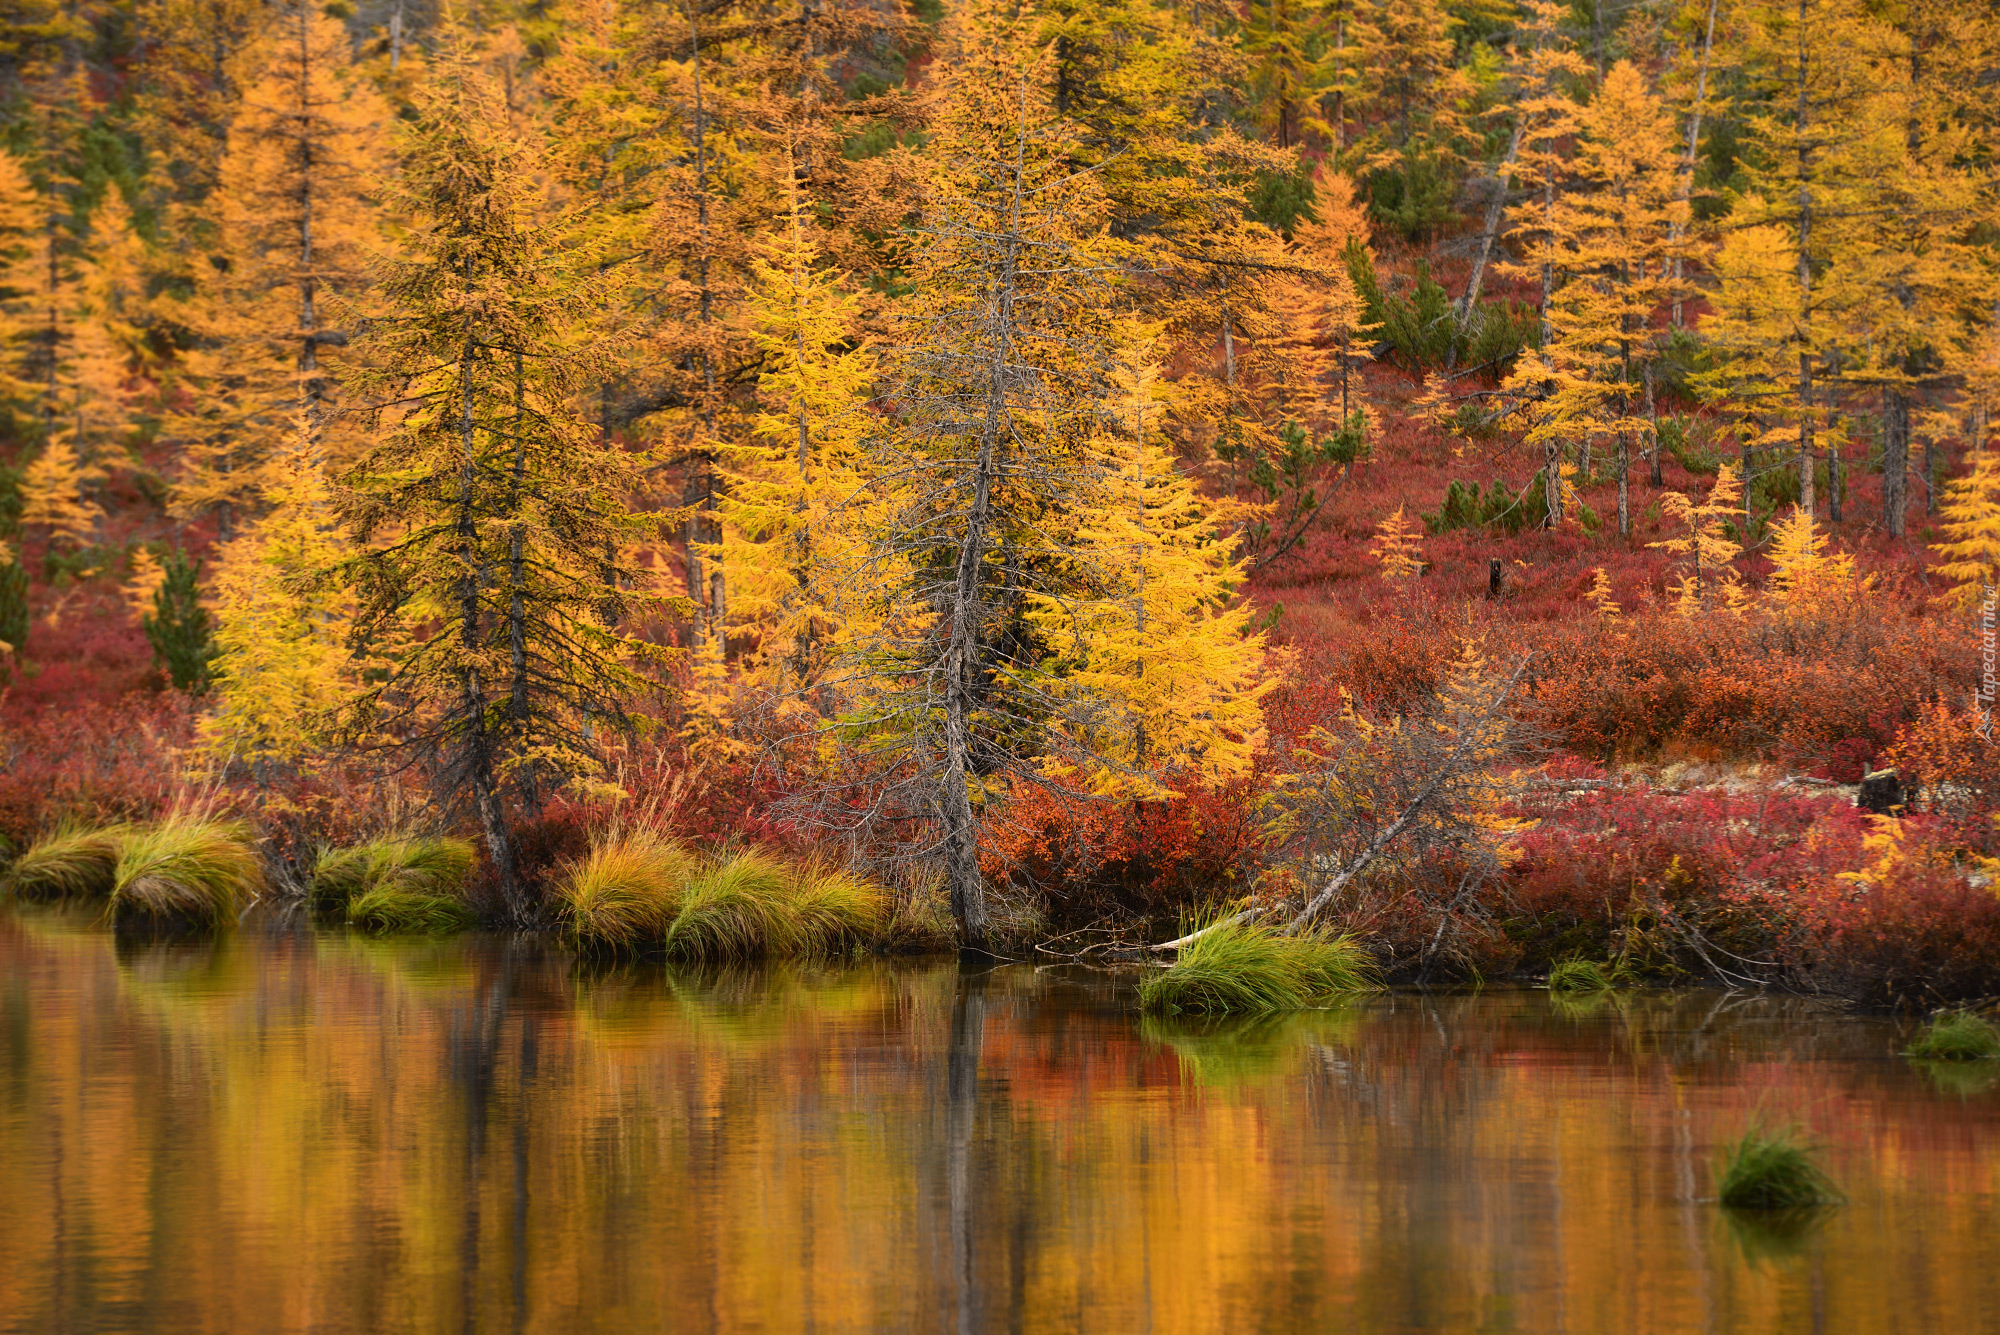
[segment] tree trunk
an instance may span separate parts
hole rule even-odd
[[[1802,52],[1799,64],[1797,111],[1799,136],[1798,159],[1798,247],[1796,270],[1799,293],[1799,324],[1801,348],[1798,357],[1800,507],[1809,515],[1816,509],[1812,430],[1812,378],[1811,361],[1812,275],[1810,259],[1812,200],[1810,185],[1810,147],[1805,131],[1808,122],[1807,63]],[[1799,0],[1799,29],[1802,42],[1807,18],[1805,0]]]
[[[1620,537],[1629,539],[1632,533],[1629,488],[1629,433],[1622,431],[1618,434],[1616,458],[1617,484],[1618,531]]]
[[[1458,322],[1462,332],[1468,330],[1477,307],[1483,284],[1483,277],[1499,227],[1512,177],[1512,170],[1523,135],[1524,118],[1517,116],[1504,158],[1495,174],[1495,195],[1488,205],[1479,244],[1460,309]],[[1456,344],[1448,356],[1446,369],[1450,370],[1456,354]]]
[[[1650,423],[1649,482],[1655,489],[1664,487],[1661,446],[1659,433],[1652,362],[1648,361],[1643,370],[1647,415]]]
[[[478,348],[468,329],[460,364],[462,401],[459,427],[462,451],[458,527],[464,573],[460,581],[461,644],[467,659],[461,675],[465,721],[463,769],[472,792],[502,897],[512,921],[523,922],[527,915],[520,891],[511,844],[494,769],[492,743],[485,724],[486,705],[484,686],[477,663],[480,655],[480,587],[483,564],[479,558],[476,490],[478,475],[472,372]]]
[[[946,1174],[955,1297],[956,1329],[960,1335],[971,1335],[980,1328],[981,1308],[976,1294],[975,1213],[971,1180],[972,1145],[977,1123],[979,1070],[982,1056],[986,1003],[987,978],[982,974],[960,976],[952,1010],[946,1093]]]
[[[1883,409],[1883,482],[1885,528],[1890,535],[1899,537],[1905,535],[1907,520],[1907,482],[1910,418],[1910,400],[1902,391],[1893,388],[1885,391]]]
[[[1560,525],[1564,516],[1562,481],[1560,471],[1560,451],[1558,442],[1551,438],[1544,443],[1544,468],[1546,509],[1545,526],[1552,529]]]
[[[1714,37],[1718,0],[1709,0],[1704,38],[1698,68],[1695,99],[1690,118],[1687,142],[1680,175],[1678,202],[1685,207],[1691,201],[1693,177],[1705,104],[1706,86]],[[1671,228],[1671,240],[1675,245],[1671,322],[1674,328],[1684,327],[1685,258],[1679,252],[1679,244],[1684,234],[1683,226],[1677,219]],[[1663,485],[1659,476],[1656,444],[1653,485]]]

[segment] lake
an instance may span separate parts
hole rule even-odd
[[[1790,997],[1684,990],[1569,1002],[1527,989],[1376,996],[1339,1009],[1250,1024],[1165,1023],[1135,1013],[1131,975],[1017,964],[977,974],[935,960],[712,971],[584,967],[546,939],[376,940],[263,921],[214,942],[121,942],[82,915],[24,909],[0,916],[0,1329],[25,1332],[750,1331],[1968,1332],[2000,1329],[2000,1070],[1919,1069],[1897,1055],[1909,1026]],[[1772,1224],[1730,1218],[1712,1200],[1716,1149],[1756,1116],[1809,1124],[1849,1202],[1815,1217]]]

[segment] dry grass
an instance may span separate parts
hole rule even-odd
[[[121,844],[130,831],[123,824],[93,829],[64,825],[36,842],[10,865],[5,880],[7,890],[25,899],[50,899],[76,897],[102,898],[114,889]]]
[[[245,826],[189,812],[176,812],[152,825],[134,830],[121,841],[111,898],[114,917],[217,927],[233,920],[264,886],[262,868]]]
[[[581,946],[623,953],[654,949],[680,960],[721,961],[827,952],[845,942],[880,934],[887,918],[889,895],[882,887],[837,867],[815,863],[792,865],[758,852],[739,852],[717,860],[703,860],[655,827],[644,825],[607,832],[585,858],[565,869],[555,890],[568,931]]]
[[[644,826],[608,832],[584,859],[564,869],[554,890],[566,928],[580,944],[621,952],[633,951],[660,941],[699,862],[692,853],[657,829]]]

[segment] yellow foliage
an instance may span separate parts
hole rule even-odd
[[[1727,592],[1738,587],[1738,575],[1730,564],[1741,552],[1741,548],[1724,526],[1737,515],[1742,496],[1741,485],[1733,465],[1723,464],[1706,501],[1698,501],[1684,493],[1666,492],[1661,501],[1667,519],[1684,530],[1680,535],[1648,545],[1680,557],[1676,607],[1684,616],[1714,610],[1719,596],[1729,608],[1737,607],[1741,594]]]
[[[43,528],[50,542],[80,547],[90,542],[103,515],[102,508],[85,494],[85,487],[99,478],[99,472],[81,463],[68,435],[53,439],[24,470],[20,483],[21,508],[20,521],[24,526]]]
[[[1092,742],[1099,755],[1141,770],[1190,769],[1214,780],[1246,773],[1264,738],[1261,700],[1276,683],[1264,670],[1264,636],[1253,631],[1254,610],[1236,596],[1244,575],[1235,536],[1193,476],[1181,468],[1157,427],[1165,414],[1164,387],[1155,364],[1139,359],[1116,374],[1120,394],[1116,422],[1127,430],[1100,443],[1111,471],[1097,504],[1076,517],[1076,538],[1103,561],[1111,586],[1086,606],[1038,597],[1030,618],[1078,647],[1066,687],[1110,707]],[[1097,776],[1100,788],[1153,791],[1149,780],[1129,781],[1109,767]]]
[[[204,734],[215,751],[243,760],[297,763],[325,743],[325,725],[359,680],[362,666],[345,647],[354,613],[352,595],[315,577],[326,573],[346,552],[332,524],[327,486],[319,466],[303,449],[295,449],[280,462],[265,499],[270,511],[223,550],[213,587],[214,639],[219,654],[212,668],[215,709],[203,723]]]
[[[133,549],[130,558],[131,575],[121,587],[121,596],[136,616],[148,615],[154,610],[155,596],[166,577],[165,569],[149,547],[141,546]]]
[[[2000,449],[1984,449],[1975,457],[1971,474],[1950,484],[1942,505],[1942,531],[1948,541],[1937,543],[1935,549],[1943,561],[1929,570],[1953,585],[1943,600],[1970,609],[1987,600],[2000,585]]]
[[[1399,505],[1393,513],[1378,524],[1375,537],[1368,550],[1380,564],[1384,577],[1395,579],[1415,578],[1421,574],[1425,564],[1421,558],[1421,526],[1406,515],[1404,506]]]
[[[1621,615],[1621,608],[1615,597],[1605,567],[1595,567],[1592,585],[1585,595],[1599,619],[1609,622],[1617,620]]]
[[[1795,505],[1790,515],[1774,528],[1770,556],[1774,566],[1766,596],[1789,612],[1800,613],[1819,611],[1853,598],[1859,587],[1851,554],[1827,551],[1828,538],[1818,530],[1811,514]]]

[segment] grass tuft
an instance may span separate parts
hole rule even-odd
[[[384,889],[439,898],[457,898],[475,864],[476,854],[470,842],[452,837],[400,836],[374,840],[354,847],[323,850],[315,865],[311,894],[315,903],[325,908],[347,906],[373,890]]]
[[[811,862],[793,870],[786,891],[798,951],[823,954],[846,942],[880,934],[887,920],[890,896],[885,888],[839,867]]]
[[[1254,922],[1217,927],[1181,949],[1173,965],[1148,976],[1138,989],[1141,1009],[1150,1013],[1263,1014],[1302,1009],[1337,996],[1374,987],[1372,962],[1351,938],[1316,932],[1292,938]]]
[[[214,820],[188,812],[176,812],[150,826],[131,831],[120,843],[111,898],[113,915],[119,918],[184,923],[214,927],[232,920],[263,886],[262,868],[243,824]]]
[[[741,852],[718,861],[703,861],[659,830],[642,826],[611,833],[597,842],[588,856],[565,869],[555,890],[564,920],[578,945],[619,953],[661,949],[672,958],[691,961],[733,961],[758,957],[827,952],[848,940],[881,932],[886,921],[889,895],[882,887],[836,867],[815,862],[793,867],[757,852]]]
[[[11,865],[6,877],[7,888],[24,899],[46,899],[77,897],[99,898],[109,895],[114,887],[121,843],[129,830],[121,825],[91,829],[66,825],[37,841]]]
[[[1955,1011],[1936,1016],[1906,1051],[1908,1056],[1929,1060],[1963,1061],[2000,1058],[2000,1030],[1985,1019],[1971,1012]]]
[[[1799,1129],[1792,1125],[1766,1130],[1755,1122],[1725,1151],[1720,1167],[1719,1194],[1722,1205],[1734,1209],[1761,1210],[1796,1210],[1839,1202],[1841,1194],[1815,1160],[1815,1148],[1801,1139]]]
[[[657,830],[643,827],[619,831],[597,842],[586,857],[564,869],[555,891],[570,932],[580,944],[616,951],[632,951],[661,940],[698,865],[693,854]]]
[[[460,931],[475,925],[478,914],[462,899],[389,884],[373,886],[354,898],[348,905],[347,920],[353,926],[379,933],[422,933],[440,935]]]
[[[1603,965],[1584,958],[1571,958],[1558,963],[1551,969],[1547,986],[1552,993],[1577,995],[1607,992],[1619,986],[1623,980],[1622,970],[1616,965]]]
[[[686,886],[660,941],[670,957],[691,960],[738,960],[765,954],[786,954],[800,945],[800,935],[790,913],[788,876],[781,864],[760,854],[745,852],[702,868]]]

